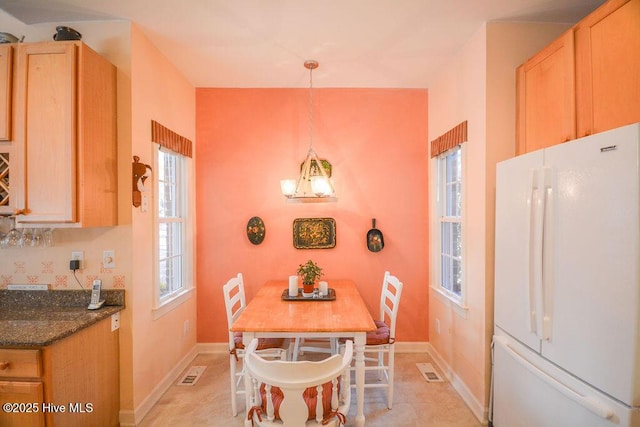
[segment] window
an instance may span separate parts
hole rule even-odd
[[[189,232],[187,217],[187,210],[188,200],[186,170],[189,159],[168,149],[160,148],[157,152],[157,251],[156,306],[161,306],[172,300],[190,288],[190,267],[187,262],[189,250],[186,243]]]
[[[193,283],[193,236],[194,198],[190,191],[193,187],[193,145],[191,141],[151,119],[151,140],[156,148],[153,165],[156,184],[154,190],[155,209],[154,216],[155,268],[153,314],[154,318],[158,318],[169,312],[174,308],[192,296],[194,288]]]
[[[458,146],[443,152],[437,159],[437,211],[440,238],[439,250],[440,254],[439,283],[442,291],[460,302],[463,296],[463,280],[462,257],[463,251],[462,226],[462,148]]]

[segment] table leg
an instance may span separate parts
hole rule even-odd
[[[245,427],[252,427],[254,421],[250,420],[247,420],[247,414],[249,410],[251,403],[251,394],[252,386],[250,377],[244,367],[244,357],[241,363],[243,363],[242,367],[244,374],[245,400],[245,407],[244,420]],[[250,342],[251,342],[255,335],[253,332],[243,332],[243,343],[246,349],[248,347]]]
[[[364,349],[366,342],[366,333],[357,333],[354,338],[355,340],[355,366],[357,409],[355,423],[357,427],[364,427],[365,423],[364,408],[364,386],[365,372]]]

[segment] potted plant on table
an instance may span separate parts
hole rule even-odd
[[[303,296],[312,296],[313,293],[313,289],[318,278],[322,277],[322,270],[313,260],[309,260],[304,264],[300,264],[297,272],[300,277],[301,275],[303,286]]]

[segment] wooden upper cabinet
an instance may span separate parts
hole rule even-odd
[[[15,158],[13,154],[14,146],[11,142],[12,136],[12,81],[13,55],[14,47],[10,44],[2,44],[0,47],[0,214],[12,214],[14,211],[14,198],[10,184],[12,164]]]
[[[516,79],[517,89],[516,111],[517,121],[516,129],[517,149],[518,154],[524,153],[560,143],[575,138],[575,79],[574,44],[573,31],[569,30],[517,69]]]
[[[13,57],[13,45],[8,44],[0,45],[0,141],[10,141],[12,136],[11,134],[12,118],[12,79]]]
[[[580,137],[601,132],[640,121],[640,0],[609,0],[577,24],[570,30],[517,69],[516,108],[516,153],[520,154]]]
[[[21,147],[22,160],[17,164],[13,182],[22,188],[17,193],[16,207],[23,212],[16,220],[24,224],[44,223],[69,224],[76,226],[104,226],[115,225],[117,221],[115,106],[115,67],[83,43],[74,41],[21,44],[17,46],[15,78],[14,130],[16,146]]]
[[[578,112],[577,121],[577,137],[600,132],[640,121],[640,0],[610,0],[576,25],[576,64],[578,72],[576,76],[576,96]]]

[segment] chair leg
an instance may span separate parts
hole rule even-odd
[[[378,370],[378,380],[381,381],[383,380],[385,367],[384,366],[384,352],[379,351],[378,354],[378,361],[377,363],[378,367],[377,372]]]
[[[388,385],[388,391],[387,389],[388,397],[387,395],[388,403],[388,409],[392,409],[393,402],[394,382],[394,349],[391,345],[388,354],[388,379],[387,377]]]
[[[299,353],[300,342],[301,338],[297,337],[295,339],[293,353],[291,359],[293,361],[297,361]]]
[[[236,361],[234,355],[230,355],[230,369],[231,395],[231,399],[232,413],[234,417],[237,416],[238,411],[237,408],[237,397],[236,390],[237,392],[236,383],[237,379],[236,378]]]

